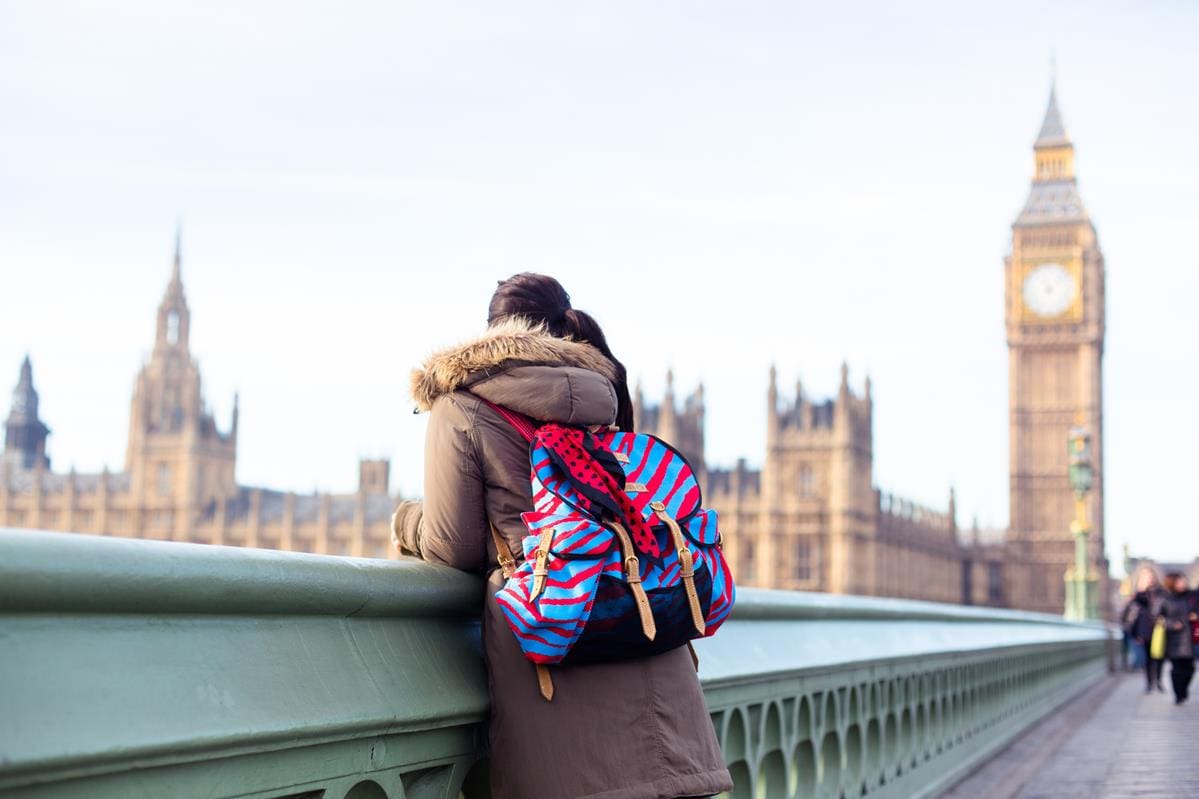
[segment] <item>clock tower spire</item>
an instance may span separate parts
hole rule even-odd
[[[1103,578],[1107,573],[1103,535],[1102,400],[1102,361],[1105,331],[1104,263],[1096,232],[1078,192],[1073,142],[1068,137],[1053,85],[1042,124],[1033,145],[1034,171],[1027,199],[1012,227],[1011,251],[1005,262],[1005,317],[1009,352],[1010,544],[1013,559],[1009,595],[1016,606],[1028,609],[1061,614],[1065,601],[1063,575],[1072,562],[1074,541],[1070,528],[1074,513],[1067,446],[1069,431],[1076,424],[1086,425],[1092,435],[1096,480],[1086,509],[1093,532],[1088,543],[1088,563]]]

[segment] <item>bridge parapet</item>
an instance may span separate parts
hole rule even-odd
[[[246,797],[253,799],[440,799],[486,796],[482,766],[488,694],[477,638],[481,583],[466,575],[426,564],[0,529],[0,794],[24,797]],[[744,589],[733,618],[716,638],[697,644],[709,707],[740,796],[932,796],[1023,729],[1106,672],[1107,631],[1103,627],[1032,614],[912,602]]]

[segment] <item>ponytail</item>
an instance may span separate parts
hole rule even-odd
[[[617,415],[615,423],[622,431],[634,432],[633,406],[628,386],[626,367],[612,354],[601,328],[596,320],[587,313],[570,307],[565,312],[565,325],[570,337],[590,344],[602,353],[615,366],[617,378],[615,385],[618,403]]]

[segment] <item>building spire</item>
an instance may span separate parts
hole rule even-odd
[[[30,357],[27,352],[20,367],[18,389],[23,390],[33,391],[32,378],[32,366]]]
[[[40,468],[49,468],[49,460],[45,454],[46,439],[50,430],[40,419],[38,414],[39,397],[33,383],[31,359],[26,355],[20,367],[18,383],[12,394],[12,403],[9,414],[5,422],[5,435],[3,461],[7,464],[27,469]]]
[[[768,414],[769,423],[772,427],[777,418],[778,406],[777,371],[776,365],[772,363],[769,370],[769,385],[767,394]],[[768,442],[770,433],[768,427]]]
[[[1033,147],[1034,171],[1029,197],[1015,224],[1020,225],[1085,221],[1088,217],[1077,189],[1073,145],[1066,132],[1056,97],[1056,81],[1051,81],[1049,100],[1041,127]]]
[[[175,236],[175,242],[173,264],[171,279],[171,284],[181,284],[181,221],[177,221]]]
[[[156,342],[155,349],[180,347],[186,352],[189,326],[189,315],[184,288],[181,277],[181,223],[177,223],[171,276],[158,311]]]
[[[1041,128],[1034,146],[1038,148],[1060,146],[1070,144],[1062,121],[1056,98],[1056,77],[1051,80],[1051,89],[1048,104]]]
[[[38,420],[38,395],[33,385],[32,366],[30,356],[26,354],[20,367],[18,382],[14,389],[9,419],[9,423],[33,421]]]

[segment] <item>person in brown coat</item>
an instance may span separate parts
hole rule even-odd
[[[614,424],[632,430],[632,409],[624,367],[612,356],[600,327],[589,315],[571,308],[569,296],[554,278],[524,273],[501,282],[490,304],[487,332],[472,341],[434,354],[413,374],[412,393],[419,410],[428,411],[423,502],[403,502],[392,523],[401,552],[487,577],[482,628],[491,702],[490,735],[491,788],[494,799],[662,799],[712,795],[732,788],[690,653],[685,646],[650,658],[550,668],[554,690],[551,702],[542,697],[533,664],[524,657],[493,596],[504,584],[489,523],[494,524],[514,560],[523,560],[521,539],[527,532],[519,514],[532,510],[528,446],[519,433],[484,400],[539,420],[581,426]]]

